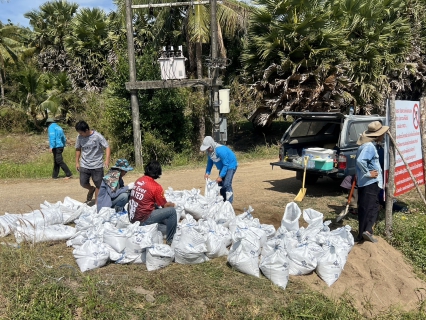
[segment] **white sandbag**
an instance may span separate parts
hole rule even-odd
[[[127,236],[126,229],[118,229],[113,226],[113,225],[109,223],[105,223],[104,225],[103,242],[109,245],[118,252],[119,252],[123,251],[126,246],[127,239],[128,237]]]
[[[275,236],[276,230],[274,226],[269,224],[261,224],[260,227],[260,229],[264,231],[268,240],[273,238]]]
[[[210,219],[204,222],[202,228],[203,226],[206,233],[206,240],[207,252],[205,253],[210,259],[229,254],[227,248],[226,244],[230,241],[230,234],[228,230],[222,226],[217,225],[214,221]],[[228,239],[227,234],[229,237]]]
[[[222,209],[222,207],[224,204],[223,198],[222,196],[218,196],[214,198],[209,198],[208,209],[203,216],[203,219],[212,219],[216,221],[216,217],[218,217],[219,216]]]
[[[229,252],[227,260],[230,265],[237,270],[243,273],[257,277],[260,277],[259,266],[259,249],[257,241],[256,239],[253,243],[249,237],[248,239],[245,238],[233,243]]]
[[[212,180],[208,178],[206,181],[204,195],[207,198],[215,198],[219,195],[220,191],[221,188],[215,180],[212,181]]]
[[[285,289],[287,285],[289,278],[289,259],[288,259],[285,251],[281,247],[276,247],[273,253],[265,257],[262,257],[259,267],[263,274],[269,279],[276,285],[283,289]]]
[[[84,205],[86,205],[85,204],[77,200],[71,198],[67,196],[64,198],[63,205],[70,208],[76,209]]]
[[[63,224],[68,224],[73,222],[80,217],[80,216],[85,208],[83,207],[88,205],[84,204],[84,206],[81,206],[76,209],[67,207],[68,206],[61,205],[60,208],[63,218]]]
[[[159,241],[158,227],[157,223],[149,225],[143,226],[139,226],[139,223],[135,223],[127,228],[127,239],[125,245],[126,251],[130,253],[130,252],[135,253],[141,253],[147,248],[152,246],[160,241],[161,241],[162,237],[161,236]]]
[[[336,246],[343,246],[347,248],[348,252],[353,248],[354,244],[354,240],[353,236],[351,232],[351,228],[349,225],[345,225],[347,226],[341,227],[330,232],[328,240],[334,244]]]
[[[264,258],[272,254],[277,250],[281,250],[285,251],[284,239],[277,238],[273,238],[273,239],[268,240],[262,248],[261,250],[261,254],[262,258]]]
[[[248,221],[250,221],[254,219],[251,213],[255,210],[253,209],[250,205],[248,210],[244,209],[244,212],[236,216],[232,219],[225,225],[224,226],[230,228],[228,229],[233,233],[240,222],[245,222],[243,223],[247,225]]]
[[[306,245],[300,245],[299,247],[293,248],[287,252],[290,264],[290,275],[301,275],[308,274],[316,269],[317,264],[317,260]]]
[[[76,233],[76,229],[74,227],[62,225],[38,226],[32,227],[34,226],[23,223],[23,221],[19,221],[21,222],[16,228],[14,232],[15,238],[17,243],[20,243],[26,241],[34,243],[41,242],[61,240],[67,240],[71,237]]]
[[[299,228],[299,219],[302,213],[298,205],[294,202],[289,202],[286,206],[284,214],[281,222],[281,226],[283,226],[289,231],[297,231]]]
[[[146,256],[146,266],[148,271],[151,271],[166,267],[171,264],[174,258],[174,252],[169,245],[163,244],[155,244],[154,246],[147,249]]]
[[[225,227],[227,227],[232,220],[236,217],[235,212],[232,205],[229,201],[225,201],[221,206],[219,212],[215,215],[213,219],[215,220],[217,224],[221,224]]]
[[[125,264],[138,263],[142,263],[141,258],[141,254],[142,256],[143,252],[139,253],[133,252],[129,252],[129,250],[125,249],[123,251],[119,253],[119,258],[115,260],[115,263],[118,264]]]
[[[73,250],[73,254],[80,269],[83,272],[101,267],[105,265],[109,259],[109,252],[103,243],[100,243],[96,241],[87,240],[84,244],[77,248]]]
[[[303,210],[303,217],[305,221],[306,222],[307,222],[309,226],[322,226],[323,222],[323,215],[322,213],[310,208],[308,209]]]
[[[117,228],[120,229],[124,229],[128,227],[131,224],[129,218],[127,211],[125,211],[115,212],[115,209],[114,211],[110,216],[110,218],[109,222]]]
[[[202,263],[210,259],[204,254],[207,252],[206,240],[200,231],[193,227],[182,227],[182,233],[180,239],[175,248],[175,262],[182,264],[193,264]]]
[[[329,287],[339,278],[342,271],[343,267],[341,259],[339,255],[336,251],[334,246],[331,246],[323,256],[318,260],[318,264],[316,268],[316,272],[319,276],[322,279],[326,282]]]
[[[5,215],[1,216],[0,217],[0,237],[4,237],[8,235],[16,229],[16,224],[15,224],[18,219],[23,218],[23,214],[11,214],[5,213]]]

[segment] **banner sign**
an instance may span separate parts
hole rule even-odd
[[[396,143],[405,160],[409,165],[410,169],[419,185],[424,184],[424,177],[422,153],[420,127],[420,103],[417,101],[409,101],[395,100],[396,130]],[[395,175],[394,179],[395,185],[395,192],[394,196],[399,196],[413,189],[415,186],[405,165],[398,152],[396,150],[396,156]]]

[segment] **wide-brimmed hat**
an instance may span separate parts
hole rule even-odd
[[[132,171],[133,169],[134,168],[130,166],[129,162],[125,159],[118,159],[115,164],[112,168],[115,168],[126,171]]]
[[[384,134],[389,130],[389,126],[383,126],[381,122],[379,121],[372,121],[368,126],[368,130],[364,131],[363,135],[367,136],[368,137],[378,137]]]
[[[47,119],[45,123],[47,124],[50,123],[54,123],[55,121],[55,119],[51,117]]]

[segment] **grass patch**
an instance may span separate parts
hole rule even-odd
[[[39,243],[33,246],[24,245],[17,249],[2,246],[0,253],[2,277],[0,281],[3,296],[7,303],[0,317],[4,319],[156,319],[164,318],[181,319],[191,318],[220,319],[363,319],[348,302],[335,302],[292,281],[286,290],[281,290],[264,277],[257,278],[239,273],[228,266],[225,258],[220,258],[198,265],[184,265],[174,264],[164,269],[148,273],[144,265],[109,265],[103,268],[83,273],[79,271],[72,255],[72,248],[64,248],[64,243]],[[150,302],[145,298],[148,291],[152,293],[155,300]]]
[[[1,162],[0,171],[0,179],[23,178],[51,178],[53,169],[53,156],[47,148],[46,153],[42,153],[36,157],[30,162],[23,163],[19,163],[13,162],[8,160]],[[64,160],[73,174],[76,174],[77,172],[75,168],[75,148],[66,147],[64,150],[63,155]],[[65,173],[61,170],[60,171],[59,177],[65,177]],[[26,154],[22,154],[22,157],[25,158]]]
[[[364,319],[353,306],[350,297],[344,296],[338,301],[330,300],[321,293],[312,291],[299,281],[291,279],[285,291],[277,287],[264,277],[256,278],[236,271],[227,264],[225,257],[214,259],[205,263],[196,265],[187,265],[173,264],[166,268],[151,272],[147,271],[144,265],[123,265],[111,264],[105,267],[84,273],[80,272],[72,254],[72,248],[65,248],[63,243],[57,242],[30,245],[24,244],[18,249],[2,245],[0,249],[0,271],[2,275],[0,282],[1,296],[4,307],[0,309],[0,318],[7,319],[158,319],[166,318],[177,319],[311,319]],[[374,319],[424,319],[425,314],[422,310],[405,313],[393,310]],[[151,294],[154,300],[146,299]]]

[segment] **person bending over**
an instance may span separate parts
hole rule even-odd
[[[206,151],[208,159],[207,161],[206,172],[204,178],[208,180],[213,164],[214,164],[219,171],[219,175],[216,179],[216,181],[221,188],[220,193],[223,197],[225,202],[227,199],[231,204],[233,201],[233,190],[232,185],[233,177],[237,169],[238,165],[236,156],[232,150],[226,146],[220,144],[214,141],[214,139],[210,136],[206,136],[200,148],[200,151]]]
[[[141,226],[157,223],[162,223],[166,225],[167,231],[167,235],[166,240],[167,244],[171,245],[177,226],[177,216],[174,203],[169,202],[165,199],[163,187],[154,180],[158,179],[162,173],[161,164],[157,161],[150,161],[147,165],[143,176],[136,181],[130,195],[129,206],[129,217],[131,224],[139,220]]]
[[[124,185],[123,177],[125,176],[128,171],[132,171],[133,169],[129,164],[129,162],[125,159],[118,159],[115,164],[103,178],[98,196],[97,204],[97,208],[98,212],[104,207],[115,208],[116,212],[119,212],[123,210],[124,206],[128,203],[130,190],[133,188],[134,183],[132,182],[125,186]]]

